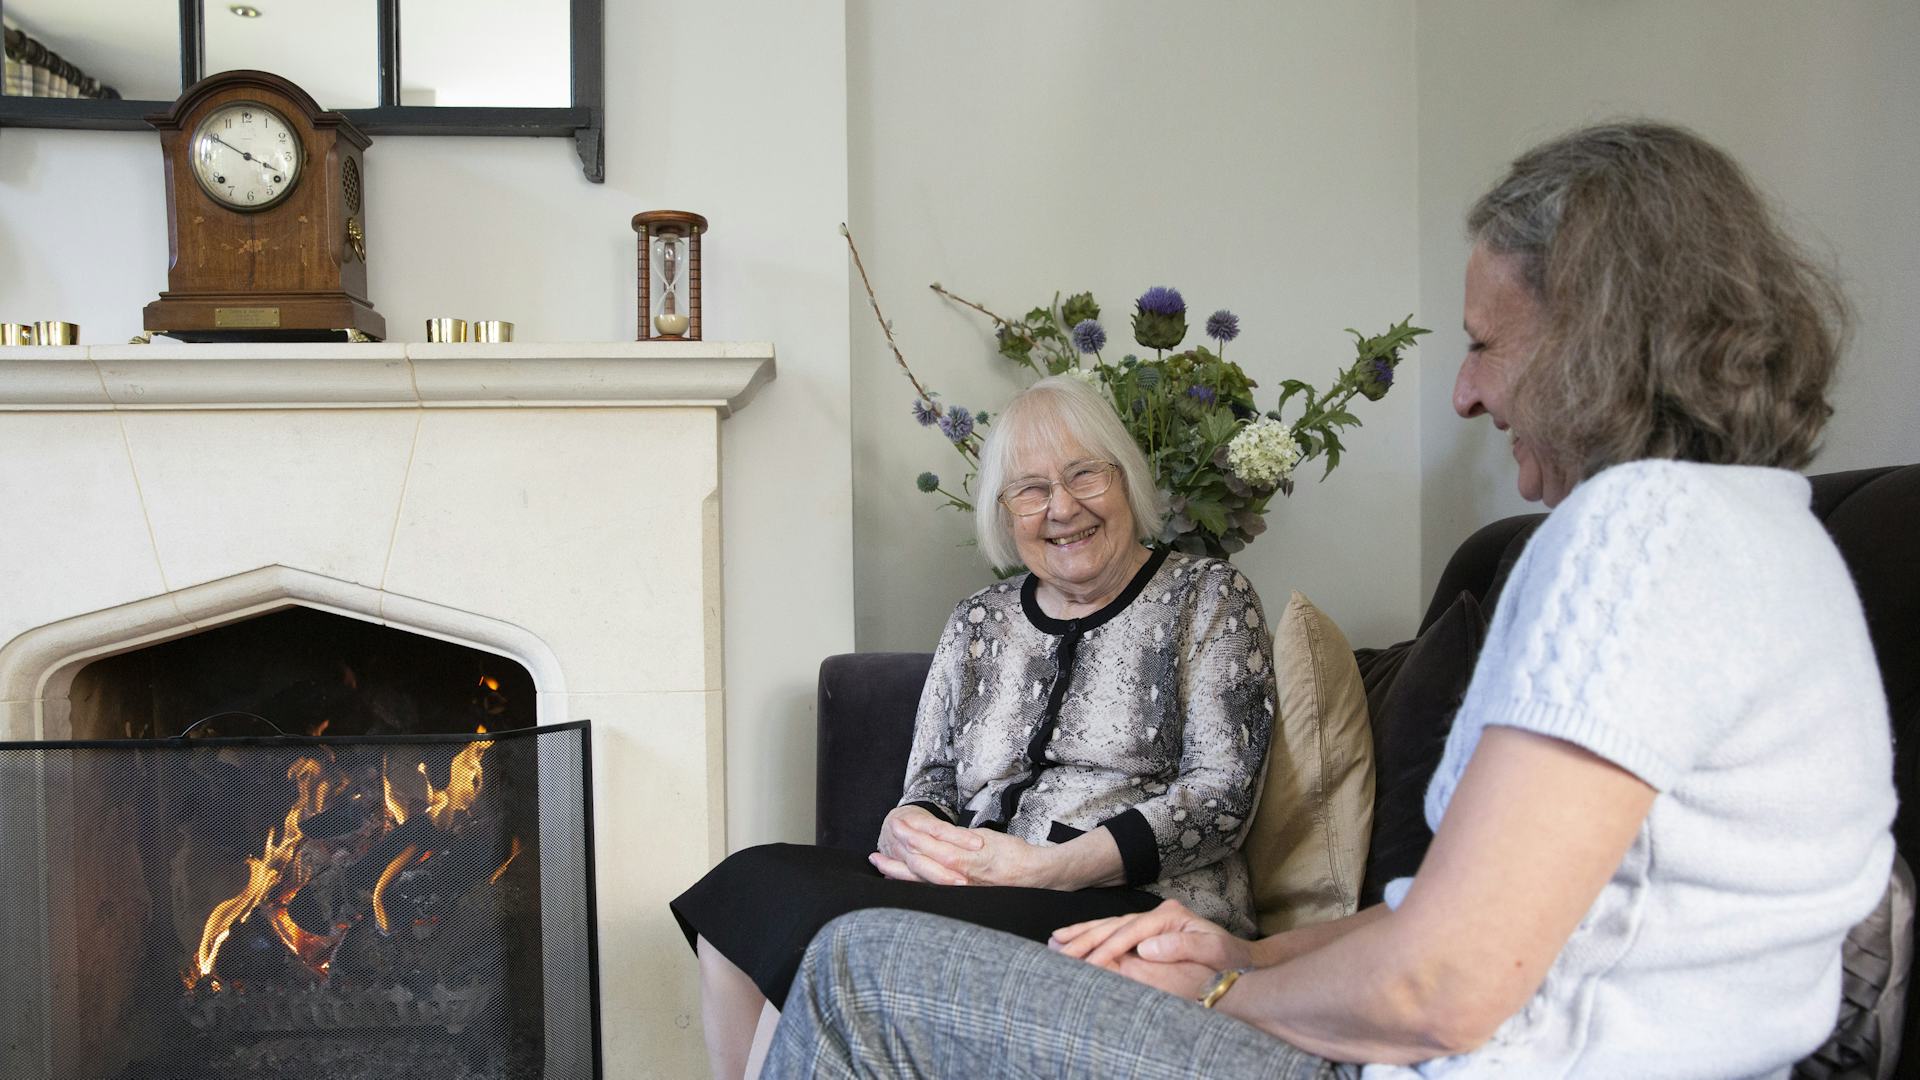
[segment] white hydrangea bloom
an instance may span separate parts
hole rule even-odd
[[[1077,366],[1068,369],[1065,373],[1077,378],[1098,390],[1104,386],[1099,373],[1096,368],[1085,368]]]
[[[1248,483],[1264,487],[1276,484],[1290,475],[1301,456],[1301,451],[1286,425],[1263,415],[1236,434],[1228,444],[1228,462],[1230,470]]]

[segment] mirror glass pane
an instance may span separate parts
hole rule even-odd
[[[0,0],[0,22],[4,22],[9,43],[19,42],[15,30],[72,67],[45,62],[31,45],[7,50],[4,93],[21,96],[77,96],[64,76],[74,71],[116,91],[118,97],[129,100],[170,101],[180,93],[179,5],[155,0]],[[15,57],[16,50],[31,54]]]
[[[328,110],[371,108],[379,106],[377,5],[374,0],[249,0],[231,5],[220,0],[207,0],[203,5],[207,74],[242,68],[265,70],[293,81]],[[235,13],[235,9],[259,13],[251,18]]]
[[[401,61],[401,105],[518,107],[565,107],[571,104],[569,0],[402,0],[400,23]]]

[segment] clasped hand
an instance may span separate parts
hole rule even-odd
[[[944,885],[1045,886],[1043,849],[994,830],[964,828],[947,823],[919,806],[898,806],[884,820],[876,851],[868,859],[887,878]]]
[[[1074,924],[1055,931],[1047,945],[1053,950],[1117,972],[1136,981],[1185,997],[1198,998],[1209,988],[1222,969],[1252,967],[1255,963],[1251,944],[1172,900],[1166,900],[1150,911],[1136,915],[1112,917]]]

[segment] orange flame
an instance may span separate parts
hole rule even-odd
[[[409,845],[389,863],[380,876],[372,893],[372,904],[377,924],[382,932],[389,931],[389,920],[384,901],[384,894],[389,885],[409,863],[418,850],[416,846]]]
[[[436,790],[429,780],[427,787],[429,816],[437,828],[450,829],[456,813],[470,810],[478,795],[482,780],[481,756],[492,746],[491,741],[479,741],[470,744],[456,755],[451,764],[447,788]],[[479,733],[485,733],[485,726],[480,726]],[[425,765],[421,764],[421,772],[425,776]]]
[[[302,757],[291,764],[286,775],[298,784],[298,795],[293,806],[287,812],[277,841],[271,829],[259,858],[247,858],[248,884],[242,892],[216,906],[205,923],[193,970],[188,979],[190,988],[211,973],[219,951],[231,934],[232,927],[252,915],[276,884],[290,883],[289,894],[306,880],[296,857],[303,838],[300,821],[324,808],[329,789],[322,764],[315,758]]]
[[[330,780],[320,759],[306,756],[295,761],[285,775],[297,785],[298,793],[278,830],[269,830],[261,855],[247,857],[248,884],[240,893],[216,905],[206,921],[190,972],[183,977],[190,991],[205,980],[217,992],[221,983],[210,978],[220,951],[235,928],[264,906],[266,920],[277,938],[310,970],[325,976],[332,952],[349,924],[340,924],[332,935],[315,935],[296,924],[286,907],[312,874],[299,855],[306,840],[300,823],[325,809],[329,798],[347,791],[353,781],[343,776]],[[492,741],[470,743],[453,758],[446,787],[439,790],[427,781],[428,813],[436,828],[452,830],[456,813],[470,812],[479,795],[483,772],[480,760]],[[390,862],[378,878],[370,899],[376,921],[382,932],[390,930],[384,894],[389,886],[410,863],[423,862],[433,853],[411,844]],[[396,792],[383,762],[382,781],[386,833],[409,820],[405,803]],[[496,882],[521,849],[516,836],[508,859],[490,878]],[[424,777],[427,773],[424,762],[417,767]]]
[[[521,844],[517,836],[511,838],[511,848],[509,856],[493,873],[489,879],[489,884],[496,884],[511,863],[517,857],[521,850]]]
[[[397,826],[406,822],[408,816],[404,805],[395,794],[390,778],[387,773],[385,760],[383,757],[382,778],[385,805],[387,812],[392,824]]]

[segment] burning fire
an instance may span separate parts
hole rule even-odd
[[[409,800],[396,790],[383,762],[379,820],[347,837],[323,841],[307,838],[302,825],[347,795],[354,782],[348,775],[328,776],[327,766],[317,757],[301,757],[290,766],[286,776],[296,784],[297,794],[278,829],[269,831],[260,855],[247,857],[248,882],[242,892],[215,906],[207,919],[189,971],[183,977],[189,991],[210,979],[220,952],[235,928],[260,910],[267,924],[285,947],[316,975],[326,976],[334,954],[353,922],[336,924],[327,935],[305,930],[288,908],[298,893],[344,844],[353,847],[353,858],[364,857],[371,847],[411,819]],[[471,743],[454,755],[445,787],[437,788],[427,779],[424,813],[439,834],[455,834],[462,815],[471,815],[482,788],[482,758],[493,742],[486,740]],[[377,926],[384,934],[392,931],[386,895],[390,886],[412,867],[423,864],[436,852],[423,841],[406,844],[387,862],[367,896]],[[521,850],[518,837],[511,838],[511,853],[487,881],[496,883]],[[421,762],[416,768],[426,778],[427,766]],[[212,980],[211,989],[220,990],[220,981]]]

